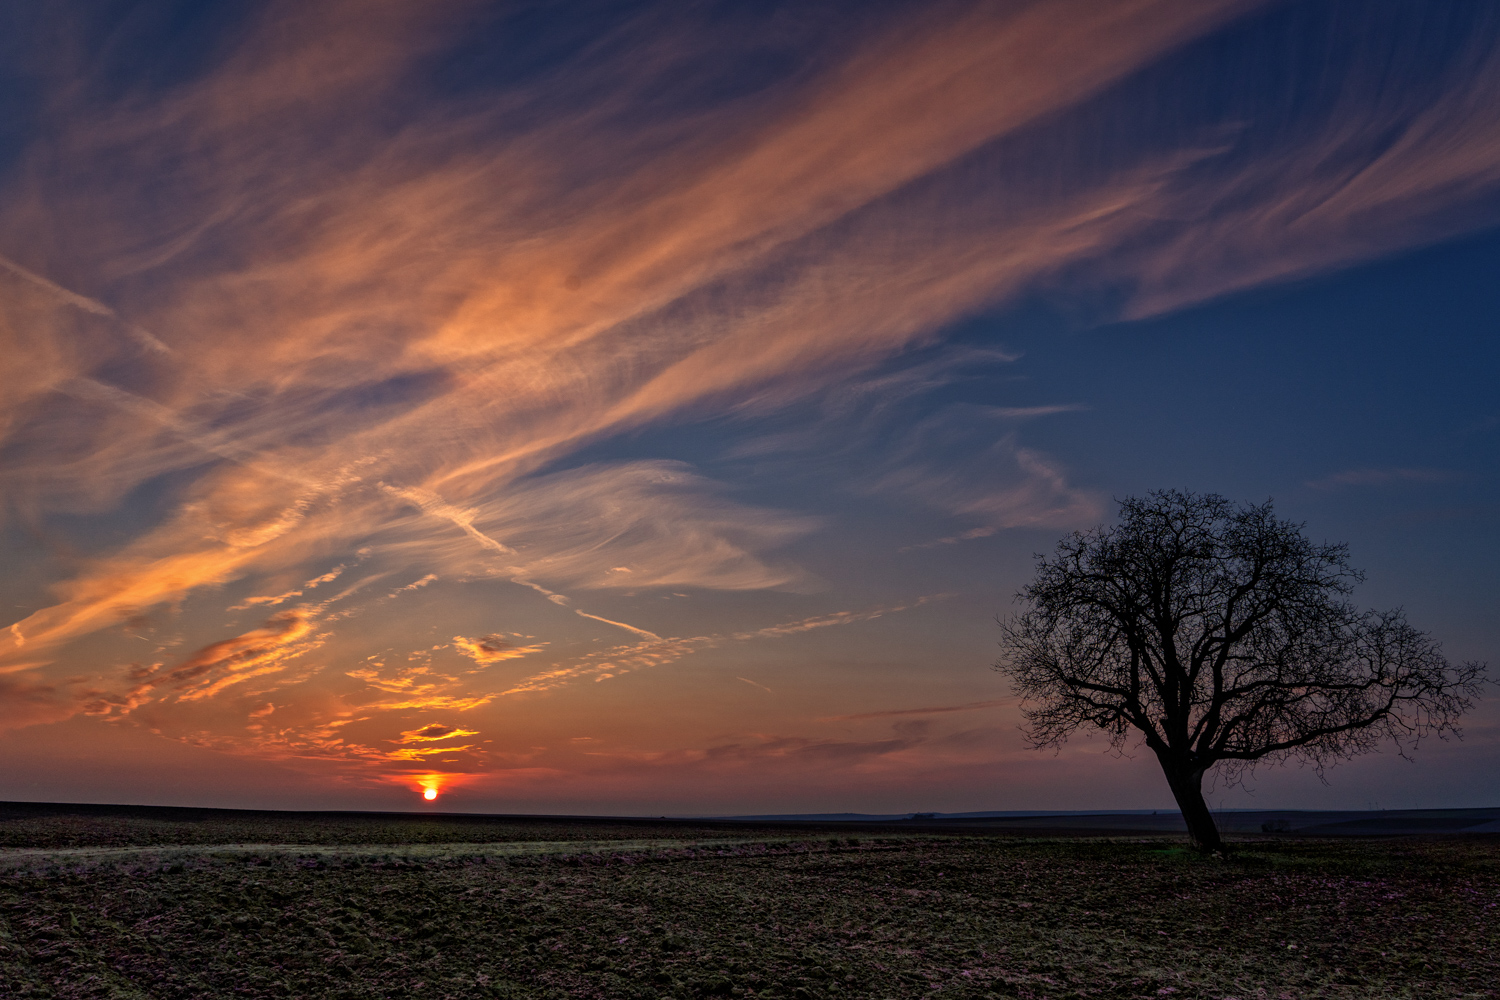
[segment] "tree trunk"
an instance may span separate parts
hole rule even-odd
[[[1205,769],[1176,765],[1163,760],[1163,767],[1170,787],[1186,824],[1190,840],[1194,847],[1206,853],[1221,850],[1223,846],[1214,819],[1203,795],[1201,785]]]

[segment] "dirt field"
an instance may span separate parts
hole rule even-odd
[[[1245,841],[1230,862],[1199,858],[1173,839],[1068,840],[900,835],[850,837],[641,824],[530,824],[506,835],[499,824],[338,820],[178,824],[104,817],[21,817],[0,826],[0,997],[280,997],[341,998],[544,997],[1099,997],[1248,998],[1497,997],[1500,989],[1500,838]],[[280,843],[242,843],[275,828]],[[484,830],[486,843],[458,839]]]

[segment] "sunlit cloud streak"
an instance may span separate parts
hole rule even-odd
[[[539,645],[519,646],[509,637],[493,634],[469,640],[461,636],[453,636],[454,647],[481,667],[523,657],[540,651],[543,647]]]
[[[427,742],[478,735],[477,731],[435,723],[413,730],[400,733],[400,739],[391,741],[400,743]]]
[[[803,71],[711,107],[644,103],[692,54],[736,45],[690,17],[646,10],[575,60],[481,94],[442,94],[421,81],[476,15],[473,3],[267,4],[195,76],[117,93],[103,71],[67,60],[33,68],[54,132],[24,149],[0,191],[0,348],[17,360],[0,378],[0,484],[12,524],[112,512],[148,486],[160,494],[129,540],[83,557],[0,636],[0,666],[33,663],[131,616],[243,581],[256,590],[230,610],[284,607],[260,628],[235,633],[178,662],[123,668],[115,683],[60,703],[107,716],[155,703],[174,713],[308,669],[378,693],[358,711],[469,710],[497,699],[665,664],[702,647],[859,621],[866,611],[678,639],[600,613],[578,591],[811,589],[817,583],[786,551],[821,519],[748,504],[682,461],[577,459],[587,445],[672,418],[769,412],[812,399],[896,398],[951,376],[941,365],[879,380],[875,366],[936,337],[946,323],[1039,288],[1083,288],[1108,316],[1140,317],[1455,235],[1491,220],[1500,174],[1500,27],[1485,14],[1442,72],[1377,63],[1378,33],[1328,35],[1344,70],[1337,87],[1298,111],[1264,95],[1236,94],[1210,108],[1235,75],[1203,40],[1238,19],[1265,17],[1271,33],[1296,31],[1249,1],[1055,0],[1017,4],[935,4],[874,16],[841,47],[801,53]],[[438,581],[498,581],[640,639],[476,691],[428,667],[312,662],[342,628],[322,590],[358,551],[397,602]],[[1073,405],[947,410],[912,426],[856,488],[910,499],[961,522],[943,545],[1022,527],[1075,527],[1101,515],[1099,495],[1070,481],[1064,463],[1025,444],[1018,424],[1071,411]],[[323,728],[355,717],[342,695],[324,691],[297,725],[257,739],[382,760]],[[53,718],[66,663],[10,673],[26,722]],[[990,425],[983,475],[938,459],[952,427]],[[449,653],[490,669],[543,650],[457,635]],[[1205,79],[1202,105],[1165,99]]]
[[[204,647],[180,663],[165,669],[162,663],[133,666],[126,675],[132,686],[124,695],[112,695],[101,692],[86,692],[82,711],[90,715],[108,715],[115,712],[128,712],[163,690],[170,701],[191,702],[212,697],[230,687],[285,670],[292,661],[320,647],[327,638],[315,632],[316,615],[306,608],[275,613],[261,628]]]
[[[889,614],[910,610],[952,595],[937,594],[921,597],[906,605],[883,607],[859,611],[843,611],[811,617],[787,623],[774,625],[750,631],[732,633],[731,638],[741,641],[752,639],[781,637],[823,628],[838,626],[873,620]]]
[[[948,596],[940,594],[921,597],[905,605],[879,607],[856,611],[841,611],[729,634],[714,634],[686,637],[650,637],[637,643],[618,646],[580,656],[573,662],[531,675],[503,693],[509,695],[552,690],[584,679],[603,681],[640,670],[666,665],[698,651],[715,648],[726,643],[780,638],[819,629],[867,622],[895,613],[911,610]],[[754,681],[744,681],[758,687]]]

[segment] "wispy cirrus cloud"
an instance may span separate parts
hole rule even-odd
[[[997,530],[1020,527],[1074,527],[1100,519],[1104,510],[1103,498],[1096,492],[1072,485],[1061,463],[1021,444],[1012,426],[1015,421],[1063,411],[1053,407],[1029,408],[1019,414],[1015,409],[956,404],[937,411],[907,428],[896,440],[884,464],[886,470],[869,486],[873,491],[903,493],[964,520],[982,522],[974,528],[950,537],[954,541],[987,536]]]
[[[396,588],[387,595],[388,598],[394,598],[401,594],[410,592],[421,589],[435,582],[439,579],[438,575],[433,573],[428,573],[406,585]]]
[[[699,651],[717,647],[726,643],[779,638],[824,628],[856,624],[914,609],[952,595],[939,594],[920,597],[904,605],[878,607],[855,611],[839,611],[741,632],[683,637],[651,637],[640,642],[618,646],[584,655],[571,662],[538,673],[524,679],[503,693],[509,695],[551,690],[582,680],[603,681],[641,670],[663,666]]]
[[[1024,407],[994,407],[994,413],[997,417],[1008,420],[1022,421],[1064,413],[1080,412],[1089,408],[1080,404],[1055,404],[1051,405]]]
[[[255,606],[275,606],[286,602],[295,597],[302,597],[309,591],[338,578],[347,567],[340,565],[328,572],[304,582],[298,589],[290,590],[278,595],[263,595],[247,597],[241,604],[230,607],[229,611],[245,610]]]
[[[1422,483],[1431,484],[1452,482],[1460,478],[1458,474],[1450,470],[1427,468],[1390,467],[1367,467],[1340,471],[1306,482],[1307,486],[1320,490],[1331,490],[1348,487],[1382,486],[1400,483]]]
[[[1012,698],[989,700],[946,706],[894,709],[825,717],[824,721],[859,721],[875,719],[948,714],[998,707],[1015,704],[1018,699]]]
[[[914,609],[951,596],[946,593],[919,597],[908,604],[875,608],[859,611],[841,611],[770,626],[755,630],[734,633],[729,637],[738,641],[762,638],[772,638],[796,634],[817,629],[851,624],[873,620],[887,615]]]

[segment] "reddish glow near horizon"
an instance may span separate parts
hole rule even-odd
[[[428,787],[423,792],[423,798],[428,801],[432,801],[436,799],[438,794],[437,789],[433,787]]]

